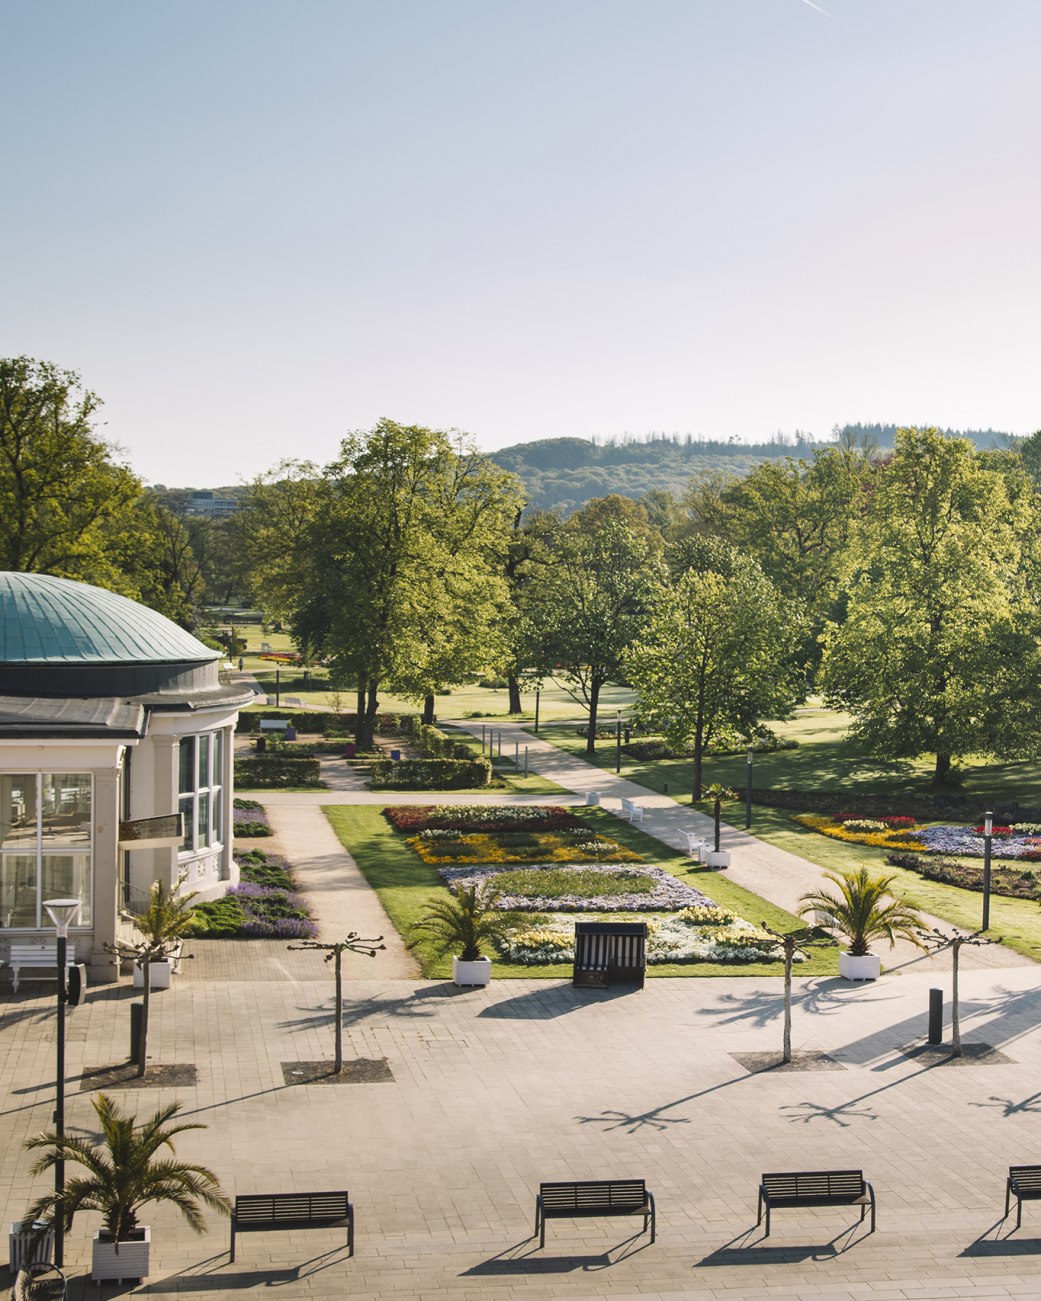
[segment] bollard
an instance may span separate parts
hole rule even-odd
[[[526,745],[524,755],[525,760],[524,767],[524,775],[526,778],[529,774],[529,747]]]
[[[929,1017],[928,1040],[930,1044],[941,1044],[943,1040],[943,990],[938,988],[930,988],[929,993]]]
[[[486,729],[485,725],[481,725],[481,754],[484,755],[485,751],[485,733]]]
[[[135,1065],[140,1065],[142,1048],[141,1041],[141,1033],[143,1017],[143,1003],[134,1001],[130,1006],[130,1047],[129,1060]]]
[[[519,768],[519,741],[515,741],[515,750],[514,759],[515,769]]]
[[[663,785],[663,794],[668,795],[668,784],[666,781]]]

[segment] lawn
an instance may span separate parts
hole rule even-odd
[[[367,806],[327,806],[324,811],[338,837],[375,890],[398,931],[404,934],[421,913],[425,902],[445,890],[435,867],[427,864],[408,848],[404,837],[394,832],[378,808]],[[790,930],[805,923],[732,882],[727,876],[690,864],[690,860],[603,809],[582,809],[582,815],[597,831],[637,852],[645,861],[661,867],[754,924],[765,922],[778,931]],[[688,976],[782,976],[782,963],[728,963],[690,962],[648,965],[649,977]],[[493,968],[495,977],[571,979],[571,962],[537,966],[508,963],[496,955]],[[811,950],[808,960],[795,968],[800,975],[837,973],[837,947]],[[445,978],[451,975],[451,959],[436,960],[418,950],[427,977]]]

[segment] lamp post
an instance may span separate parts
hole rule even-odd
[[[622,726],[620,710],[616,710],[616,757],[615,770],[616,774],[620,774]]]
[[[745,830],[751,828],[752,814],[753,751],[750,745],[746,752],[746,782],[745,805]]]
[[[64,1138],[65,1050],[66,966],[69,928],[79,920],[82,902],[78,899],[65,898],[45,900],[43,905],[49,915],[57,933],[57,1034],[55,1132],[59,1145]],[[59,1200],[54,1225],[54,1263],[59,1269],[63,1266],[64,1232],[64,1208],[62,1200],[65,1184],[64,1158],[59,1154],[55,1164],[55,1192]]]
[[[986,811],[984,815],[984,849],[982,930],[986,932],[989,928],[991,877],[991,867],[993,815],[991,811]]]
[[[540,688],[536,687],[535,694],[534,732],[537,737],[539,731],[539,717],[540,695]]]

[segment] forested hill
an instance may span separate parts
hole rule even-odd
[[[636,498],[653,489],[666,489],[679,496],[693,478],[714,473],[741,476],[760,461],[788,456],[808,457],[814,448],[832,445],[841,436],[882,450],[892,446],[897,425],[858,424],[835,428],[829,438],[818,439],[798,431],[792,436],[777,434],[768,441],[756,443],[700,439],[692,436],[650,435],[644,438],[596,441],[571,437],[538,440],[505,448],[490,454],[493,461],[518,475],[527,490],[530,507],[569,513],[591,498],[614,493]],[[1008,445],[1008,436],[993,430],[946,430],[947,434],[967,437],[981,448]]]

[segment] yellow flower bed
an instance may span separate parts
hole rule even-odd
[[[407,843],[427,864],[455,864],[459,865],[513,863],[626,863],[643,861],[639,855],[618,843],[591,831],[583,837],[565,837],[555,832],[527,833],[511,842],[512,833],[473,833],[461,834],[451,839],[433,839],[419,835],[408,838]]]
[[[922,842],[908,838],[906,831],[888,829],[882,832],[850,831],[826,815],[802,814],[793,816],[793,820],[809,829],[834,839],[847,842],[899,850],[916,851],[923,851],[927,848]]]

